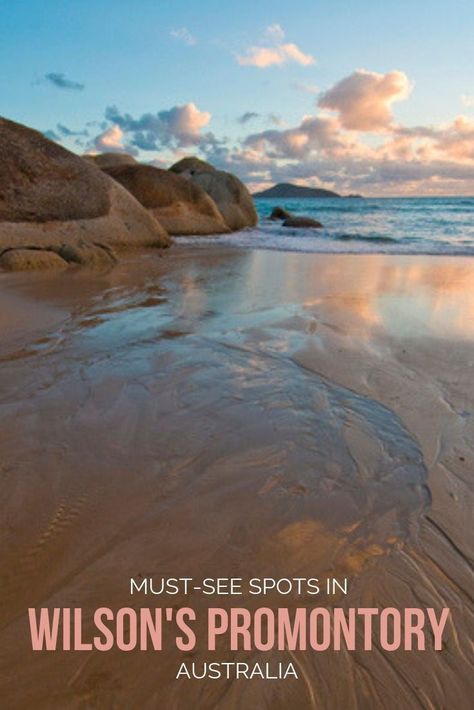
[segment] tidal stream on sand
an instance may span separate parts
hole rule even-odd
[[[128,698],[145,708],[184,708],[190,693],[200,707],[311,707],[326,708],[465,707],[473,659],[458,632],[472,624],[472,542],[465,529],[472,511],[472,383],[469,374],[474,358],[474,331],[467,315],[474,269],[468,260],[283,254],[254,251],[202,253],[183,248],[163,261],[147,255],[109,272],[66,276],[4,277],[5,298],[36,305],[41,314],[22,327],[11,327],[0,347],[0,400],[3,502],[2,664],[9,707],[28,707],[35,687],[36,707],[117,707]],[[28,645],[25,611],[28,606],[127,606],[130,576],[342,576],[350,578],[350,596],[337,602],[342,605],[453,607],[454,622],[445,652],[294,655],[301,679],[241,685],[229,681],[174,681],[179,654],[169,651],[161,657],[94,653],[87,657],[64,654],[55,659],[38,653],[24,666]],[[421,697],[417,685],[432,671],[439,674],[429,697]],[[286,607],[315,603],[307,597],[285,601]],[[207,602],[197,597],[186,603],[205,609]],[[206,659],[206,649],[198,649],[193,660]],[[262,603],[245,599],[246,607]]]

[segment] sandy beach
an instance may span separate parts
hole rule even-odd
[[[304,254],[176,245],[164,257],[153,251],[131,256],[108,270],[0,275],[0,447],[2,454],[0,693],[6,709],[161,708],[171,709],[294,708],[387,710],[420,708],[469,710],[472,696],[474,616],[472,559],[473,551],[474,261],[460,257]],[[337,599],[339,606],[450,607],[451,617],[444,650],[416,652],[269,653],[263,661],[294,661],[300,678],[281,681],[174,680],[181,653],[32,653],[28,628],[27,607],[120,607],[154,602],[128,596],[129,577],[196,576],[348,577],[349,596]],[[257,661],[259,654],[241,652],[218,659]],[[205,647],[187,655],[198,664],[209,657]],[[187,603],[199,610],[209,603],[197,594]],[[285,605],[313,605],[314,600],[289,598]],[[244,599],[249,609],[262,601]]]

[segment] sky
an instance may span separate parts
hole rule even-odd
[[[474,1],[417,0],[285,0],[241,0],[233,4],[215,0],[93,0],[0,0],[0,115],[36,128],[74,152],[127,151],[141,160],[164,168],[186,155],[198,155],[220,168],[234,172],[254,190],[284,181],[376,196],[395,195],[474,194]]]

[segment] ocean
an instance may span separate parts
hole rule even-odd
[[[370,198],[264,199],[260,198],[255,200],[260,221],[257,228],[219,237],[209,237],[187,238],[183,241],[194,243],[209,241],[242,248],[257,247],[266,249],[301,252],[348,253],[438,254],[447,255],[474,255],[474,197],[424,197],[420,198]],[[303,215],[318,219],[324,226],[323,230],[282,228],[281,222],[273,222],[267,219],[273,208],[278,205],[297,215]]]

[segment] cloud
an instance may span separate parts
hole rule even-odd
[[[305,54],[293,43],[288,43],[273,47],[251,47],[246,51],[245,55],[237,55],[237,60],[240,65],[245,66],[252,66],[260,68],[265,68],[274,65],[282,65],[289,61],[293,61],[305,66],[315,63],[315,59],[311,55]]]
[[[64,137],[87,137],[90,133],[85,129],[79,131],[73,130],[62,124],[58,122],[57,129],[60,135]]]
[[[307,93],[312,95],[316,95],[320,93],[320,88],[314,84],[307,83],[299,81],[294,81],[290,83],[290,87],[300,92]]]
[[[45,131],[43,131],[43,135],[50,140],[57,142],[60,142],[61,138],[53,129],[49,129]]]
[[[259,118],[259,114],[258,113],[249,111],[250,112],[246,112],[236,119],[239,124],[244,125],[250,121]]]
[[[395,122],[391,112],[392,103],[409,94],[411,87],[406,75],[399,71],[382,74],[359,70],[339,82],[323,94],[313,115],[305,115],[291,126],[282,125],[280,117],[248,111],[236,119],[243,126],[252,126],[252,121],[267,122],[268,130],[250,131],[241,141],[235,142],[227,138],[218,139],[208,129],[212,114],[201,110],[192,102],[158,111],[134,116],[110,105],[106,110],[105,120],[88,123],[84,131],[74,130],[60,123],[45,135],[59,141],[83,140],[87,129],[98,133],[87,145],[88,151],[125,151],[137,155],[144,151],[141,158],[165,167],[192,151],[218,167],[233,172],[255,189],[265,187],[274,182],[290,181],[335,189],[340,192],[360,192],[368,195],[419,194],[474,194],[474,118],[459,115],[446,124],[405,126]]]
[[[131,149],[129,145],[125,147],[124,142],[124,131],[117,125],[112,125],[93,139],[92,143],[88,146],[89,152],[122,152],[137,153],[138,151]]]
[[[285,37],[285,33],[281,25],[277,23],[273,23],[266,28],[264,33],[267,38],[276,42],[282,41]]]
[[[76,138],[76,143],[82,143],[78,138],[85,138],[89,136],[89,132],[86,128],[77,131],[69,128],[63,124],[58,123],[55,129],[50,129],[42,133],[51,140],[58,142],[66,138]]]
[[[161,169],[168,169],[169,167],[169,161],[161,158],[155,158],[146,163],[154,167]]]
[[[288,62],[295,62],[303,66],[307,66],[315,63],[315,59],[310,55],[303,52],[295,43],[284,43],[285,33],[279,24],[273,24],[266,28],[264,35],[264,39],[268,44],[260,46],[252,46],[247,49],[244,54],[237,54],[236,57],[238,63],[243,66],[253,66],[259,68],[264,68],[276,65],[282,65]]]
[[[464,106],[469,107],[474,107],[474,95],[462,95],[461,100]]]
[[[465,194],[474,194],[474,179],[473,164],[460,164],[455,161],[445,159],[425,162],[421,159],[403,160],[386,157],[382,155],[352,156],[349,151],[338,156],[322,151],[313,152],[308,158],[302,153],[295,159],[280,160],[268,151],[263,153],[247,148],[229,154],[220,168],[234,171],[254,190],[266,187],[278,182],[297,182],[301,184],[325,187],[343,193],[359,192],[368,195],[380,195]]]
[[[307,116],[303,119],[298,127],[282,130],[273,129],[250,135],[244,140],[244,147],[266,154],[274,158],[301,159],[308,159],[315,151],[328,155],[340,155],[354,150],[355,142],[351,137],[340,130],[340,123],[335,117],[327,116],[319,116],[311,117]]]
[[[268,121],[272,124],[276,126],[281,127],[285,125],[285,121],[278,115],[274,113],[270,113],[269,115],[268,113]]]
[[[296,181],[303,184],[318,185],[343,192],[359,192],[382,195],[405,194],[472,194],[474,190],[474,119],[461,115],[445,125],[407,127],[395,124],[390,117],[384,116],[383,139],[373,142],[373,123],[362,131],[360,121],[356,132],[343,110],[334,115],[323,112],[313,116],[305,116],[298,125],[283,130],[273,129],[249,134],[238,149],[223,156],[229,170],[236,165],[242,177],[255,190],[275,182]],[[380,119],[376,126],[383,125]]]
[[[52,72],[44,75],[44,79],[56,87],[60,89],[66,90],[81,91],[85,89],[85,85],[76,81],[71,80],[65,77],[64,73],[58,73]]]
[[[388,157],[398,156],[404,158],[424,160],[424,162],[440,160],[454,160],[461,164],[474,162],[474,119],[463,116],[459,116],[450,123],[439,126],[426,126],[404,127],[400,126],[394,129],[393,137],[381,146]],[[400,153],[400,146],[404,148]]]
[[[193,102],[183,105],[155,113],[146,113],[138,118],[134,118],[129,114],[121,114],[119,110],[113,106],[107,107],[105,115],[107,120],[119,128],[126,135],[132,146],[146,151],[157,150],[163,147],[174,147],[197,146],[206,142],[212,142],[216,140],[212,134],[203,135],[201,131],[209,122],[211,118],[211,113],[200,111]]]
[[[170,36],[175,39],[179,40],[185,44],[189,46],[194,46],[197,42],[195,38],[185,26],[180,28],[171,30],[170,32]]]
[[[390,128],[393,118],[391,111],[391,107],[394,102],[407,98],[412,88],[406,74],[400,71],[394,71],[384,74],[362,70],[358,70],[340,81],[320,97],[318,104],[321,108],[337,111],[342,125],[346,129],[361,131],[383,131]]]
[[[446,158],[457,161],[460,163],[474,163],[474,119],[470,119],[463,116],[459,116],[450,124],[434,131],[432,139],[432,155],[436,158]]]

